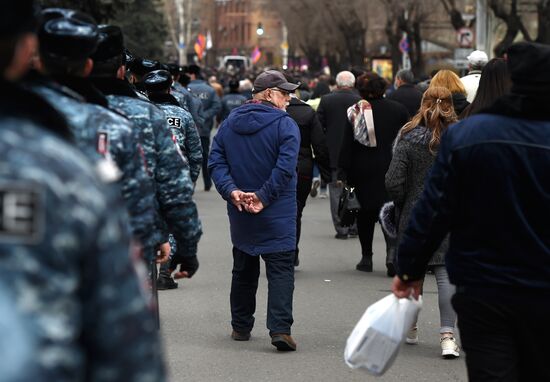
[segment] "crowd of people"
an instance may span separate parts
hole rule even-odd
[[[550,226],[544,221],[550,211],[550,122],[547,87],[550,82],[550,47],[533,43],[515,43],[504,58],[490,59],[480,50],[469,55],[470,72],[461,79],[453,70],[441,69],[428,81],[418,82],[410,70],[398,70],[393,85],[373,71],[357,68],[332,76],[266,70],[250,78],[219,74],[194,64],[185,67],[135,56],[125,48],[123,32],[115,25],[98,25],[88,14],[65,8],[38,9],[33,0],[21,0],[0,16],[0,138],[1,260],[0,310],[14,313],[4,318],[20,335],[17,361],[0,360],[6,380],[142,380],[163,381],[165,376],[155,317],[155,291],[178,288],[176,279],[191,278],[200,268],[197,254],[202,228],[193,196],[201,172],[205,193],[214,185],[227,204],[232,242],[231,339],[248,342],[253,328],[261,257],[265,261],[268,284],[267,324],[272,344],[280,351],[296,351],[297,345],[291,334],[295,267],[300,265],[299,249],[302,216],[308,197],[328,194],[335,239],[360,238],[357,271],[372,272],[375,225],[380,221],[386,245],[385,269],[397,297],[419,297],[428,269],[437,280],[442,358],[458,358],[461,350],[455,337],[457,317],[471,381],[550,380],[536,330],[550,318],[548,299],[550,295]],[[353,224],[343,224],[338,210],[345,187],[354,189],[361,207]],[[410,329],[405,342],[418,344],[417,324]]]

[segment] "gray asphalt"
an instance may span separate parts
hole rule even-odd
[[[360,256],[359,239],[336,240],[330,218],[328,199],[310,198],[304,212],[301,248],[301,263],[296,272],[293,336],[298,344],[298,352],[279,353],[271,345],[266,326],[266,280],[262,269],[257,298],[256,324],[250,342],[238,342],[231,340],[229,299],[232,259],[228,220],[224,202],[216,191],[204,192],[199,185],[195,196],[203,225],[204,233],[199,246],[200,269],[191,280],[180,281],[178,289],[160,292],[160,314],[166,361],[172,381],[404,381],[467,381],[463,352],[458,360],[445,360],[440,358],[439,337],[439,321],[435,280],[429,275],[425,285],[424,305],[419,321],[419,344],[403,346],[392,368],[383,377],[374,377],[362,371],[349,369],[343,361],[345,342],[355,324],[369,305],[390,293],[390,279],[385,276],[384,256],[385,250],[383,237],[377,225],[375,240],[374,273],[356,272],[355,266]]]

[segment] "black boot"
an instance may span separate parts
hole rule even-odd
[[[372,258],[373,254],[371,253],[366,255],[364,254],[363,253],[362,258],[361,260],[356,266],[356,270],[362,271],[365,272],[371,272],[373,271],[373,267]]]
[[[178,283],[177,283],[173,280],[171,276],[171,272],[163,270],[161,270],[158,277],[157,282],[157,289],[159,290],[163,290],[174,289],[178,288]]]

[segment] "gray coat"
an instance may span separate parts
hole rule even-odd
[[[385,177],[385,181],[386,189],[390,197],[395,202],[396,210],[398,233],[398,242],[401,242],[404,232],[406,228],[413,208],[420,196],[424,188],[425,179],[435,159],[435,155],[430,153],[428,145],[432,135],[426,127],[418,126],[397,139],[394,145],[392,161]],[[442,243],[439,249],[435,252],[430,261],[429,265],[444,265],[445,254],[448,250],[448,236]]]

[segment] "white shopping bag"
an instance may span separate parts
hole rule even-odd
[[[415,322],[422,305],[422,299],[405,298],[399,299],[394,295],[390,294],[368,307],[348,338],[346,345],[344,358],[347,365],[353,368],[363,368],[375,375],[381,375],[391,366],[397,355],[398,351],[406,336],[408,331]]]

